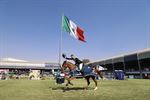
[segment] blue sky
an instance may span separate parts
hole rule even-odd
[[[23,59],[31,61],[41,61],[58,62],[59,43],[61,31],[61,20],[62,14],[64,14],[73,21],[79,26],[84,29],[84,34],[86,38],[87,43],[83,43],[77,40],[76,40],[67,33],[63,32],[62,40],[62,52],[66,53],[67,55],[74,54],[82,59],[87,58],[93,61],[108,57],[114,56],[123,53],[129,52],[146,48],[150,47],[150,0],[74,0],[76,1],[70,0],[0,0],[0,58],[10,57],[14,58]]]

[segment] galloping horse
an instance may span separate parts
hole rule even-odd
[[[66,61],[64,61],[61,68],[61,72],[65,72],[64,71],[67,67],[70,71],[69,75],[70,73],[70,77],[69,78],[65,77],[67,79],[68,83],[65,85],[68,86],[68,84],[73,85],[70,81],[74,79],[75,77],[75,73],[77,72],[76,67],[73,63]],[[94,90],[98,89],[97,88],[97,83],[96,78],[93,72],[93,70],[90,66],[89,69],[88,68],[87,73],[86,71],[87,67],[85,67],[87,66],[83,67],[82,74],[85,79],[86,79],[87,83],[86,90],[90,84],[89,78],[90,79],[91,77],[94,82],[95,84],[95,89]],[[96,67],[94,68],[95,74],[96,72],[99,76],[100,75],[101,78],[102,76],[99,70],[96,69]]]

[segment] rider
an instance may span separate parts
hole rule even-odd
[[[76,66],[77,66],[78,69],[76,70],[81,71],[82,70],[83,64],[83,62],[78,58],[74,56],[76,55],[71,54],[71,58],[67,58],[66,55],[65,57],[63,53],[63,57],[68,60],[73,60],[74,61]]]

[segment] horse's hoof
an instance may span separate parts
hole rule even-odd
[[[68,86],[68,84],[65,85]]]
[[[97,90],[99,88],[97,87],[96,86],[94,90]]]

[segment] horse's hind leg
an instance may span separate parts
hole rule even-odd
[[[93,90],[97,90],[97,88],[98,90],[97,83],[95,76],[92,76],[92,79],[95,83],[95,89]]]
[[[99,75],[101,78],[102,80],[103,78],[103,76],[101,72],[100,71]]]
[[[87,89],[90,84],[90,78],[91,77],[87,76],[85,78],[87,82],[87,85],[85,89]]]
[[[103,75],[101,71],[98,70],[97,73],[101,78],[102,79],[103,79]]]

